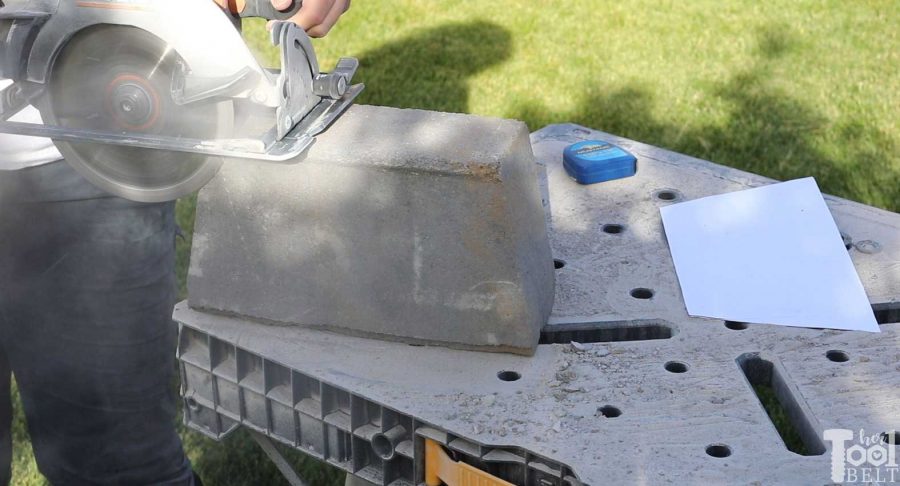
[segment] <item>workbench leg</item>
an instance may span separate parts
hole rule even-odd
[[[367,481],[352,474],[349,473],[346,475],[345,486],[374,486],[374,483]]]
[[[248,430],[248,432],[275,465],[291,486],[306,486],[306,484],[294,470],[283,456],[275,447],[275,446],[268,437],[257,432]]]

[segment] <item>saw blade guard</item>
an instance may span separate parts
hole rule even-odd
[[[176,52],[189,68],[186,77],[200,79],[229,79],[248,71],[254,74],[242,76],[251,81],[228,94],[232,98],[253,96],[255,102],[275,107],[279,101],[272,91],[273,79],[259,64],[245,43],[229,17],[210,0],[102,0],[89,2],[60,1],[37,34],[28,55],[26,80],[41,83],[48,82],[54,59],[67,43],[85,29],[101,25],[116,25],[134,27],[152,34],[164,42],[169,50]]]

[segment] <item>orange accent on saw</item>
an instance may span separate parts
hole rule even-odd
[[[133,74],[121,74],[112,80],[107,87],[107,102],[109,103],[111,99],[111,93],[115,86],[123,82],[130,81],[139,84],[146,89],[151,96],[153,103],[153,108],[152,115],[148,121],[138,126],[128,124],[116,119],[116,122],[123,128],[133,131],[141,131],[146,130],[154,125],[158,121],[161,110],[161,105],[160,100],[156,91],[144,78]],[[113,112],[108,106],[108,111]]]
[[[226,9],[233,14],[240,14],[245,9],[246,5],[246,0],[213,0],[216,4],[220,6],[221,8]]]
[[[246,6],[246,0],[228,0],[229,7],[230,11],[236,14],[242,13]]]

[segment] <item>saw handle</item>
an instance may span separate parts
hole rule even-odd
[[[302,5],[302,0],[293,0],[292,5],[288,10],[282,11],[275,9],[272,5],[270,0],[247,0],[243,10],[239,14],[241,18],[255,17],[259,17],[271,20],[287,20],[294,16],[300,9]]]

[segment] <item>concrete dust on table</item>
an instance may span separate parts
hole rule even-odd
[[[771,184],[772,180],[575,125],[554,125],[530,135],[536,160],[547,168],[542,192],[549,203],[550,243],[557,265],[554,309],[533,356],[468,351],[361,338],[295,326],[272,326],[246,318],[215,315],[179,304],[174,315],[182,329],[179,349],[187,425],[219,440],[238,427],[248,427],[376,484],[397,486],[423,484],[424,440],[434,440],[456,457],[515,484],[549,486],[624,484],[832,484],[832,462],[825,430],[843,429],[884,435],[897,428],[900,409],[900,215],[830,196],[824,196],[840,231],[863,245],[850,247],[849,255],[878,314],[881,334],[760,325],[692,317],[686,313],[658,209],[675,202]],[[576,184],[562,168],[562,151],[568,144],[595,138],[619,145],[637,156],[640,169],[634,177],[587,186]],[[804,454],[792,451],[765,410],[756,386],[770,389],[806,447]],[[388,452],[379,438],[402,426],[402,439]]]

